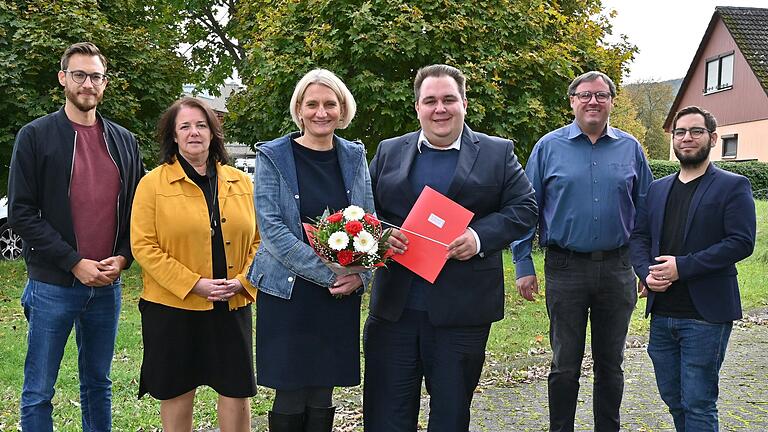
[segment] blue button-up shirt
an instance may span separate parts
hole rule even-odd
[[[594,146],[575,121],[569,125],[548,133],[537,142],[529,158],[525,171],[534,188],[539,210],[539,237],[541,246],[553,245],[579,252],[587,252],[611,250],[627,244],[634,225],[636,204],[639,198],[645,195],[653,178],[647,160],[639,143],[634,137],[618,129],[608,126]],[[535,233],[534,228],[525,236],[511,245],[516,268],[516,278],[536,274],[531,258],[532,240]]]

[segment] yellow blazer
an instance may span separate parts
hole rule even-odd
[[[131,246],[134,257],[141,267],[144,288],[141,297],[149,301],[186,310],[209,310],[213,308],[213,303],[204,298],[190,293],[199,278],[212,278],[212,269],[210,217],[202,190],[186,176],[179,162],[159,166],[143,177],[138,186],[133,203],[131,219]],[[228,300],[230,310],[244,306],[254,301],[257,291],[246,278],[248,268],[253,259],[260,240],[255,217],[252,181],[246,174],[232,167],[217,164],[218,198],[227,267],[227,279],[237,278],[245,289]]]

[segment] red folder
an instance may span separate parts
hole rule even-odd
[[[464,233],[472,218],[474,213],[429,187],[425,186],[403,224],[402,228],[409,241],[406,253],[393,255],[393,260],[404,266],[431,283],[434,282],[447,260],[447,245]]]

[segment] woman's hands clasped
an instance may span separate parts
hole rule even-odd
[[[209,301],[221,301],[228,300],[243,289],[242,283],[237,279],[216,279],[200,278],[191,291],[194,294],[205,298]]]

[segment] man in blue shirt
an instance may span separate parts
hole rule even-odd
[[[590,71],[574,79],[567,90],[575,118],[573,123],[548,133],[537,142],[527,163],[526,173],[534,188],[539,210],[539,242],[546,250],[545,266],[546,302],[550,323],[550,339],[553,355],[548,381],[550,431],[573,431],[582,359],[584,354],[587,320],[591,321],[591,336],[594,376],[593,411],[596,431],[619,431],[619,407],[623,392],[623,353],[629,322],[638,297],[627,245],[635,221],[635,207],[639,198],[646,193],[652,177],[646,158],[638,141],[632,136],[607,124],[617,89],[613,82],[605,73]],[[519,241],[512,244],[519,293],[528,300],[533,300],[533,293],[538,292],[538,284],[531,256],[535,228]]]

